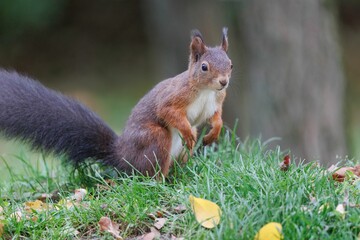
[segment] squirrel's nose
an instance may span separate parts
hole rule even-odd
[[[223,80],[219,80],[219,82],[223,87],[227,85],[228,82],[227,79],[221,79]]]

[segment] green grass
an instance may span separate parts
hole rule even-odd
[[[9,180],[1,182],[0,187],[1,194],[0,205],[4,208],[5,228],[3,238],[56,239],[89,238],[114,239],[109,233],[100,232],[98,222],[103,215],[120,224],[120,234],[125,240],[148,232],[154,221],[147,215],[161,211],[168,220],[160,232],[169,238],[170,234],[187,239],[253,239],[257,231],[265,224],[272,221],[282,223],[285,239],[356,239],[360,231],[360,208],[348,207],[344,219],[335,210],[336,206],[344,201],[344,195],[348,194],[350,204],[360,204],[360,185],[358,181],[339,183],[334,182],[324,170],[314,164],[292,164],[287,172],[279,171],[279,165],[285,153],[278,148],[269,150],[260,140],[250,140],[241,142],[229,132],[224,132],[218,145],[198,149],[196,154],[185,167],[175,166],[168,178],[161,181],[141,176],[122,176],[113,178],[115,185],[109,185],[100,175],[94,166],[86,170],[74,171],[66,167],[53,167],[42,163],[37,166],[28,165],[25,157],[20,158],[18,162],[27,169],[26,173],[18,174],[11,171]],[[75,188],[86,187],[88,192],[82,206],[69,209],[62,207],[56,210],[32,213],[38,218],[34,220],[24,219],[18,222],[11,214],[23,206],[23,202],[35,200],[38,194],[59,190],[60,199],[69,197]],[[221,223],[212,230],[205,229],[197,223],[190,207],[189,194],[213,201],[219,205],[222,211]],[[183,213],[176,213],[173,209],[180,204],[186,204],[187,210]],[[320,211],[320,206],[329,206]],[[310,196],[316,199],[312,203]],[[74,229],[79,232],[74,235]]]

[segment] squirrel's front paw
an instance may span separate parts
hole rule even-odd
[[[191,135],[184,137],[183,136],[187,149],[188,147],[188,150],[192,151],[193,147],[194,148],[196,140],[195,136],[192,133]]]
[[[214,134],[210,132],[203,138],[203,143],[204,145],[208,145],[214,142],[218,139],[218,134]]]

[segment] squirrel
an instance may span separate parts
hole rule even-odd
[[[222,29],[222,41],[220,46],[212,47],[206,46],[199,30],[192,30],[188,70],[176,76],[165,80],[159,83],[142,98],[133,109],[123,131],[119,136],[93,112],[79,102],[58,92],[47,88],[35,80],[12,71],[0,70],[0,133],[6,138],[18,139],[27,143],[35,150],[40,150],[57,155],[65,155],[67,160],[76,166],[80,163],[90,159],[98,161],[102,164],[114,167],[119,171],[130,174],[135,171],[148,176],[168,175],[169,170],[175,158],[185,162],[192,153],[197,137],[197,127],[202,124],[209,123],[211,128],[202,140],[205,145],[211,144],[218,139],[223,124],[222,117],[222,106],[226,93],[232,69],[232,64],[227,54],[228,47],[227,27]]]

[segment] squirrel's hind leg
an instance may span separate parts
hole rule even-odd
[[[167,129],[160,126],[151,126],[151,131],[148,132],[152,136],[148,136],[149,142],[147,143],[147,147],[145,147],[140,155],[141,156],[146,157],[142,165],[142,169],[143,168],[141,172],[146,175],[153,176],[160,173],[167,177],[171,163],[170,151],[171,147],[171,134]]]

